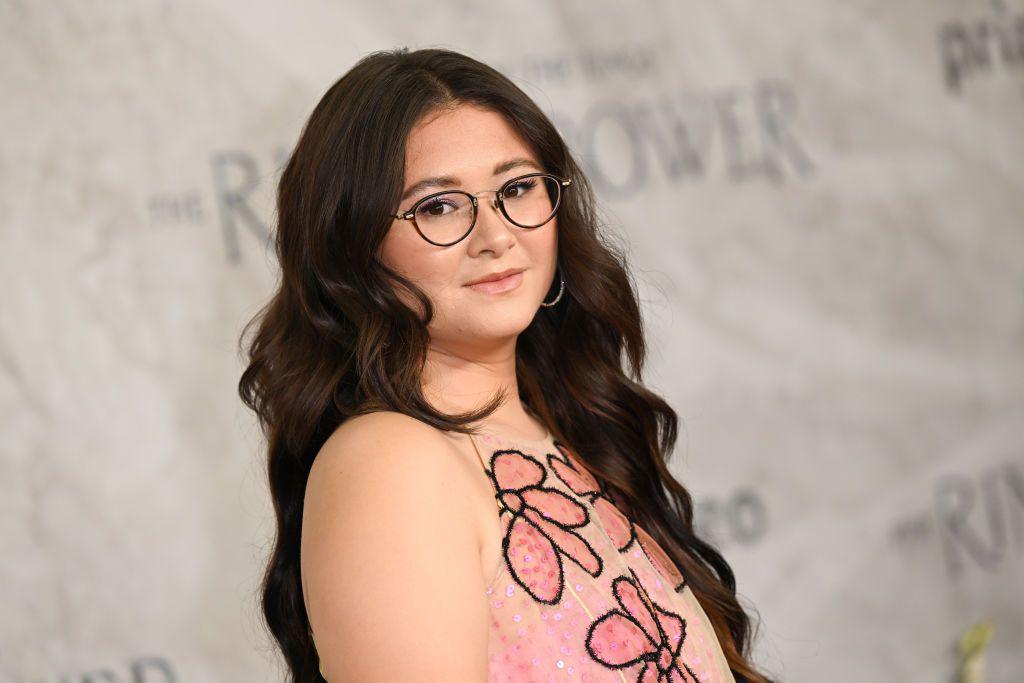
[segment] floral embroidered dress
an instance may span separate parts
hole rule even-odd
[[[640,683],[736,683],[711,624],[679,570],[649,534],[623,515],[569,448],[550,434],[541,441],[528,441],[488,428],[471,439],[494,489],[502,525],[502,561],[486,592],[490,602],[489,683],[562,681]]]

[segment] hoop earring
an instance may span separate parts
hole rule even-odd
[[[560,282],[559,289],[558,293],[554,300],[550,302],[546,302],[542,301],[540,305],[545,307],[549,307],[553,306],[559,302],[563,294],[565,289],[565,285],[564,280],[559,272],[559,278]]]

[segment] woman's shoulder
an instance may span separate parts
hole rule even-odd
[[[328,544],[339,548],[358,539],[358,546],[381,544],[380,555],[386,555],[400,536],[416,543],[426,542],[434,526],[444,527],[451,538],[477,539],[480,530],[465,521],[473,518],[477,482],[467,471],[461,455],[439,429],[403,414],[381,411],[352,417],[334,431],[317,454],[306,481],[303,508],[304,533],[322,538],[328,532],[336,537]]]
[[[351,416],[338,425],[325,443],[323,450],[331,450],[341,445],[368,441],[397,442],[412,440],[425,440],[429,443],[445,443],[442,431],[405,413],[387,410],[379,410]]]
[[[441,509],[452,515],[447,523],[458,533],[471,534],[478,542],[493,532],[492,520],[494,509],[493,490],[483,474],[475,451],[461,433],[444,431],[408,415],[390,411],[379,411],[351,417],[335,429],[314,459],[306,484],[304,511],[312,517],[334,517],[342,513],[341,506],[351,510],[380,510],[383,506],[398,519],[406,519],[409,526],[438,523]],[[434,510],[434,515],[423,515],[424,510]]]
[[[397,476],[401,474],[421,470],[425,473],[442,473],[460,465],[461,453],[451,435],[409,415],[393,411],[382,410],[354,415],[343,422],[332,432],[315,457],[310,474],[310,479],[328,478],[339,473],[359,473],[380,478]]]
[[[413,643],[417,661],[449,657],[458,665],[481,660],[487,643],[477,633],[481,602],[479,532],[473,523],[472,481],[451,455],[444,435],[431,426],[399,413],[377,412],[354,416],[335,429],[317,455],[308,479],[302,517],[301,568],[311,625],[319,652],[325,653],[326,671],[366,655],[366,647],[386,657],[387,643]],[[443,595],[449,610],[436,614],[436,595]]]

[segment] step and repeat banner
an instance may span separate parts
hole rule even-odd
[[[23,683],[145,683],[283,680],[282,666],[261,621],[257,586],[274,530],[258,428],[235,394],[243,364],[235,345],[242,326],[272,293],[277,271],[271,248],[276,180],[305,120],[325,90],[367,52],[401,46],[454,48],[493,65],[521,85],[555,121],[598,191],[603,219],[627,247],[641,293],[652,350],[645,380],[678,410],[682,429],[671,467],[695,496],[698,526],[731,563],[757,632],[753,659],[781,681],[1022,681],[1024,662],[1024,1],[702,3],[685,0],[484,3],[338,2],[20,2],[0,0],[0,426],[0,680]],[[968,679],[964,661],[983,662],[984,678]]]

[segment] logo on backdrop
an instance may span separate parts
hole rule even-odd
[[[69,674],[63,674],[58,678],[54,680],[60,683],[177,683],[180,678],[168,660],[158,656],[143,656],[129,661],[123,666],[107,667]]]
[[[798,96],[791,83],[769,78],[747,85],[704,90],[665,87],[662,73],[675,70],[663,67],[649,46],[524,58],[496,67],[528,88],[539,81],[556,90],[563,86],[588,85],[592,92],[613,92],[615,96],[595,99],[569,111],[548,111],[549,115],[575,153],[601,200],[624,201],[658,186],[672,187],[708,180],[742,183],[760,180],[780,184],[791,178],[804,178],[813,174],[814,166],[797,132]],[[209,158],[214,207],[203,206],[203,189],[151,197],[148,205],[150,225],[163,227],[202,225],[213,219],[218,223],[227,263],[234,265],[242,261],[243,239],[258,242],[265,251],[270,249],[271,230],[256,199],[271,197],[288,152],[279,148],[271,161],[244,149],[220,150]],[[548,98],[544,93],[536,99],[543,106]],[[642,87],[644,80],[651,86],[646,93]]]
[[[695,503],[694,519],[695,531],[700,538],[719,548],[731,543],[746,545],[756,544],[766,535],[768,528],[767,506],[758,492],[750,488],[740,488],[727,497],[705,497]]]
[[[797,96],[791,85],[779,80],[761,80],[749,86],[726,88],[708,92],[682,91],[646,96],[594,101],[574,115],[554,111],[550,116],[576,154],[600,197],[612,200],[625,200],[659,185],[677,185],[720,178],[737,184],[760,180],[779,185],[789,178],[807,178],[816,170],[796,131]]]
[[[1005,462],[973,474],[948,473],[934,481],[930,508],[902,519],[891,529],[891,539],[908,553],[921,548],[933,549],[941,555],[948,578],[958,579],[974,568],[990,575],[1000,571],[1014,558],[1024,557],[1024,466],[1016,462]]]
[[[1014,69],[1024,69],[1024,10],[1008,11],[1003,1],[994,0],[992,13],[987,16],[951,20],[940,26],[938,33],[939,54],[945,85],[950,92],[960,95],[966,80],[1012,74]]]

